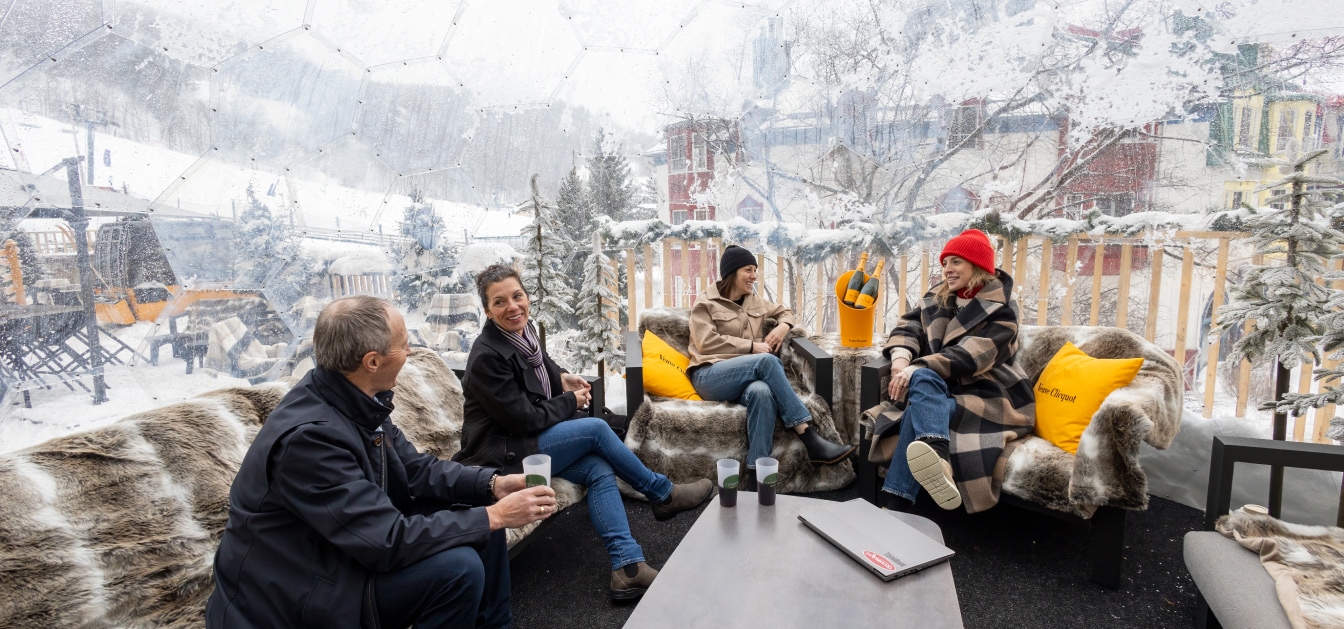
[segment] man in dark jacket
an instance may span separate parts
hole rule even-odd
[[[367,296],[335,300],[318,316],[313,339],[317,367],[302,379],[272,412],[248,450],[230,491],[230,515],[214,564],[216,587],[206,607],[206,625],[211,629],[290,627],[507,627],[511,625],[507,552],[503,529],[518,527],[555,513],[554,492],[546,486],[526,488],[522,475],[500,475],[497,469],[469,467],[419,453],[389,420],[396,377],[410,352],[404,320],[388,302]]]

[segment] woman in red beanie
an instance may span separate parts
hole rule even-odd
[[[921,485],[944,510],[966,505],[967,512],[978,512],[996,505],[1004,467],[1012,442],[1029,434],[1034,426],[1034,399],[1030,381],[1013,360],[1017,349],[1018,316],[1011,295],[1013,278],[994,266],[994,250],[987,236],[979,230],[969,229],[949,240],[939,256],[943,280],[924,295],[919,305],[902,316],[882,349],[891,360],[890,404],[871,412],[875,437],[869,460],[890,465],[883,487],[884,507],[904,510],[913,505]]]

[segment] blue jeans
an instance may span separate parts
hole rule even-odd
[[[921,368],[912,373],[906,396],[907,404],[901,420],[899,440],[883,485],[883,491],[914,501],[921,487],[911,473],[906,455],[906,449],[913,441],[926,438],[949,439],[951,420],[956,409],[956,403],[942,377],[931,369]]]
[[[810,421],[811,415],[788,383],[779,358],[772,354],[752,354],[736,357],[696,368],[691,375],[692,383],[698,395],[705,400],[737,402],[747,407],[748,458],[746,467],[754,468],[756,459],[770,456],[773,448],[773,436],[777,417],[788,428]]]
[[[673,485],[666,476],[650,471],[615,434],[603,419],[588,417],[568,420],[541,432],[538,437],[539,451],[550,456],[553,476],[587,487],[590,521],[608,550],[613,570],[645,560],[641,548],[632,537],[624,506],[616,482],[618,477],[646,496],[653,503],[665,502],[671,495]]]
[[[510,593],[510,576],[505,529],[492,532],[487,547],[479,551],[469,546],[459,546],[440,552],[399,570],[374,575],[375,600],[381,626],[402,628],[413,625],[418,629],[446,629],[466,627],[489,629],[505,629],[512,625]]]

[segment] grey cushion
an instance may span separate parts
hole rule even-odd
[[[1224,629],[1292,629],[1277,597],[1273,580],[1263,567],[1257,555],[1219,533],[1210,531],[1194,531],[1184,537],[1184,560],[1200,592]]]

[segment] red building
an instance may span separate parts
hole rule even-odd
[[[716,209],[713,205],[701,205],[696,198],[704,193],[714,178],[715,160],[725,155],[731,155],[738,159],[740,144],[736,125],[726,120],[699,120],[682,122],[666,127],[664,131],[667,145],[668,183],[670,223],[674,225],[690,220],[717,220]]]

